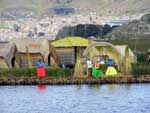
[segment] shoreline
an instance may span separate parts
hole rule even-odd
[[[36,77],[8,77],[0,76],[0,86],[5,85],[73,85],[90,84],[126,84],[143,83],[150,83],[150,77],[149,75],[147,76],[141,76],[137,77],[133,76],[114,77],[110,77],[96,78],[72,78],[74,77],[62,78],[63,77],[57,78],[58,77],[54,78],[48,77],[43,78],[39,78],[35,76]]]

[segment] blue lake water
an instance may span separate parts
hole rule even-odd
[[[133,84],[131,85],[77,85],[49,86],[0,86],[0,113],[150,113],[150,84]]]

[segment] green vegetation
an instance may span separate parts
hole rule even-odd
[[[56,77],[68,77],[73,75],[73,69],[66,68],[64,69],[57,67],[53,67],[51,68],[46,68],[46,70],[47,76]]]
[[[142,64],[133,64],[132,67],[132,75],[136,76],[145,75],[150,75],[150,65]]]
[[[126,39],[122,40],[124,39],[120,40],[119,39],[117,40],[106,40],[106,41],[111,43],[115,45],[128,45],[134,53],[145,53],[150,47],[150,39],[144,40],[146,39],[134,39],[128,40],[130,39],[124,40]]]
[[[145,64],[147,62],[146,59],[147,61],[146,57],[146,53],[137,53],[137,62],[143,64]]]
[[[25,76],[30,77],[37,76],[36,73],[36,68],[21,68],[19,69],[1,69],[0,72],[0,76],[12,76],[21,77],[23,76],[27,77]],[[67,69],[69,68],[64,69],[57,67],[47,67],[46,70],[46,76],[53,77],[68,77],[73,75],[73,70],[71,69]]]

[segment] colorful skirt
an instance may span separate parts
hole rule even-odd
[[[44,67],[38,67],[37,70],[37,76],[41,78],[46,76],[46,72]]]
[[[105,74],[107,76],[111,76],[119,74],[118,73],[114,67],[110,66],[108,66],[108,67]]]
[[[102,77],[104,75],[102,71],[99,69],[94,67],[93,69],[92,67],[92,76],[95,77]]]

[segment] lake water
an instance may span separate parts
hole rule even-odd
[[[131,85],[77,85],[49,86],[0,86],[0,113],[150,113],[150,84],[133,84]]]

